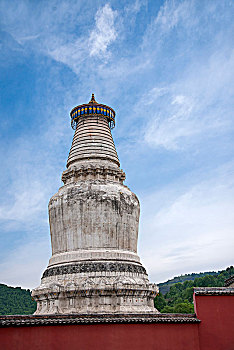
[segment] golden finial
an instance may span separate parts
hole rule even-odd
[[[92,93],[92,96],[90,101],[88,102],[91,103],[97,103],[94,96],[94,93]]]

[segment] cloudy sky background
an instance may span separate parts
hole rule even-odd
[[[1,169],[0,206],[0,266],[1,282],[10,285],[31,288],[39,285],[41,274],[46,267],[51,253],[47,209],[49,199],[61,185],[61,175],[64,170],[73,134],[70,124],[69,111],[77,104],[88,102],[93,91],[98,102],[104,103],[114,108],[117,114],[116,127],[113,134],[122,167],[127,175],[126,183],[139,197],[141,204],[141,218],[139,238],[139,253],[152,281],[161,282],[180,274],[221,269],[233,265],[234,227],[234,124],[233,120],[234,70],[234,2],[226,0],[189,1],[93,1],[89,0],[35,1],[10,1],[0,0],[0,133],[0,165]]]

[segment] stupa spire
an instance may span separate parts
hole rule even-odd
[[[111,132],[111,127],[114,127],[115,119],[115,113],[112,108],[102,104],[97,103],[95,100],[94,94],[92,94],[92,98],[88,104],[79,105],[71,110],[71,124],[75,131],[67,163],[67,168],[85,161],[93,162],[98,161],[100,165],[104,162],[107,162],[119,166],[120,164],[114,143]]]
[[[89,104],[95,104],[93,103],[97,104],[96,100],[95,99],[94,93],[92,93],[91,100],[90,99]]]

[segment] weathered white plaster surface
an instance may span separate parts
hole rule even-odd
[[[139,203],[137,197],[126,187],[118,183],[105,182],[81,181],[83,182],[69,184],[62,187],[57,194],[52,197],[49,204],[49,208],[50,228],[53,254],[85,249],[111,249],[129,250],[133,252],[137,252],[137,242],[139,218]]]

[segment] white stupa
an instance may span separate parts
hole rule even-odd
[[[64,184],[50,200],[49,205],[49,213],[52,253],[48,266],[42,277],[40,286],[32,291],[32,295],[37,302],[37,309],[35,314],[66,314],[75,313],[79,314],[138,313],[155,313],[154,299],[158,291],[157,285],[149,283],[148,276],[137,254],[137,244],[140,208],[137,196],[124,184],[125,174],[121,169],[118,157],[110,129],[115,126],[115,113],[113,109],[105,105],[97,103],[93,94],[91,101],[87,104],[77,106],[71,112],[72,125],[75,131],[67,163],[67,170],[63,172],[62,177]]]

